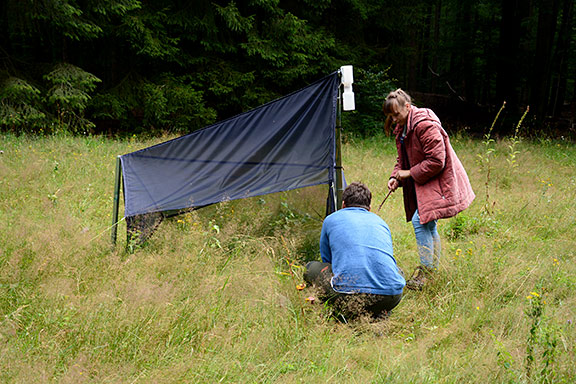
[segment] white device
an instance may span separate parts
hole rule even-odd
[[[341,75],[341,82],[343,86],[344,91],[342,95],[343,105],[343,110],[348,111],[355,110],[355,103],[354,94],[352,86],[353,80],[353,66],[348,65],[340,67]]]

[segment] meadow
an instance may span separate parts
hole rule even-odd
[[[306,261],[319,258],[318,243],[328,190],[323,186],[223,203],[165,220],[146,244],[139,246],[126,242],[126,221],[119,221],[117,247],[111,248],[110,233],[116,156],[163,141],[170,137],[115,139],[93,136],[17,136],[5,133],[0,136],[0,380],[4,383],[395,383],[570,383],[576,381],[576,249],[576,145],[561,140],[473,139],[463,134],[452,134],[452,144],[467,170],[477,197],[471,207],[456,217],[439,221],[444,253],[436,279],[421,292],[407,291],[401,303],[386,321],[370,322],[363,318],[347,324],[333,319],[329,308],[306,299],[315,294],[311,286],[298,291]],[[393,141],[385,135],[362,139],[349,136],[343,141],[343,162],[347,181],[363,181],[373,190],[375,209],[386,195],[386,183],[396,157]],[[400,267],[409,274],[418,264],[411,224],[405,221],[401,192],[393,193],[378,214],[389,224],[393,235],[395,257]]]

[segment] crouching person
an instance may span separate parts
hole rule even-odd
[[[389,228],[385,221],[375,214],[370,212],[372,195],[370,191],[363,183],[351,183],[342,193],[342,209],[326,217],[323,223],[320,240],[320,250],[322,262],[314,261],[307,263],[304,280],[316,286],[319,291],[319,299],[332,305],[337,315],[347,320],[365,314],[375,318],[386,317],[393,308],[401,301],[405,280],[400,271],[393,256],[392,240]]]

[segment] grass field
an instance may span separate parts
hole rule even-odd
[[[116,156],[166,140],[114,140],[97,137],[37,137],[0,135],[0,271],[0,383],[218,383],[571,383],[576,381],[576,247],[576,146],[560,140],[482,142],[455,134],[451,141],[468,172],[477,197],[472,206],[457,217],[439,222],[444,252],[437,279],[422,292],[408,291],[388,321],[340,323],[331,318],[329,308],[304,300],[315,293],[310,289],[297,290],[306,261],[319,258],[318,241],[325,205],[326,187],[320,187],[224,203],[164,221],[149,242],[132,253],[126,251],[125,222],[120,221],[118,246],[111,252],[110,231]],[[363,181],[373,190],[375,208],[384,197],[387,179],[395,161],[395,147],[388,137],[366,139],[347,138],[342,151],[347,182]],[[404,220],[401,193],[394,193],[379,213],[392,230],[397,263],[409,274],[418,263],[412,226]]]

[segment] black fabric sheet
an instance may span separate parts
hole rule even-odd
[[[199,207],[219,202],[255,196],[332,182],[334,177],[335,155],[335,129],[338,89],[340,82],[338,72],[334,73],[296,92],[229,119],[176,139],[121,156],[126,217],[158,212]]]

